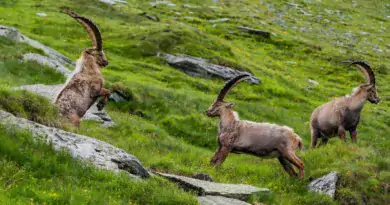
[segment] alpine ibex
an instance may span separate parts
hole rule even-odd
[[[303,149],[303,144],[301,138],[296,134],[292,128],[285,126],[281,126],[274,124],[253,122],[249,121],[239,120],[238,114],[232,109],[234,103],[228,103],[223,100],[229,90],[242,80],[250,75],[244,74],[236,77],[228,81],[220,91],[218,96],[214,103],[209,108],[206,112],[207,117],[220,117],[218,141],[219,146],[214,156],[211,160],[210,163],[218,166],[222,164],[230,152],[239,154],[242,153],[249,154],[260,157],[277,157],[279,161],[282,165],[286,172],[292,176],[296,177],[297,173],[293,167],[292,164],[296,166],[299,170],[302,180],[304,176],[304,165],[301,159],[295,155],[296,148]]]
[[[69,118],[75,126],[79,126],[80,120],[85,114],[88,109],[94,104],[99,97],[104,97],[97,105],[99,110],[103,109],[110,95],[110,91],[103,88],[103,84],[104,80],[100,72],[100,68],[107,66],[108,62],[103,51],[101,34],[97,26],[88,18],[80,16],[72,11],[64,10],[62,12],[72,17],[82,25],[88,33],[92,41],[92,48],[83,50],[81,56],[77,61],[75,70],[68,78],[63,88],[58,93],[53,102],[59,106],[61,114]]]
[[[348,67],[352,65],[357,65],[357,66],[363,74],[366,80],[366,84],[363,84],[354,89],[353,94],[345,96],[326,103],[315,109],[312,114],[310,119],[311,139],[311,148],[316,148],[318,138],[322,138],[320,145],[326,144],[328,140],[328,137],[335,135],[337,133],[341,140],[346,141],[345,131],[349,131],[352,141],[357,141],[357,128],[360,118],[360,114],[365,104],[366,100],[376,104],[380,103],[375,83],[375,75],[368,63],[360,61],[354,61],[350,63]]]

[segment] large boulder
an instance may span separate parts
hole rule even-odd
[[[20,33],[17,29],[10,27],[0,25],[0,36],[2,36],[8,39],[13,41],[26,43],[32,47],[42,50],[46,55],[64,65],[68,65],[72,67],[76,66],[75,65],[75,62],[74,62],[60,53],[53,49],[44,45],[39,42],[29,38]]]
[[[200,196],[212,195],[215,196],[220,196],[237,199],[239,200],[246,201],[254,194],[258,194],[260,195],[270,193],[269,189],[264,188],[260,188],[249,185],[241,184],[232,184],[218,183],[201,180],[188,177],[156,172],[155,173],[179,184],[180,187],[186,190],[191,190],[196,192]]]
[[[38,54],[32,53],[27,53],[22,56],[22,60],[25,61],[35,61],[40,64],[46,66],[47,66],[64,75],[65,76],[69,76],[72,72],[65,66],[60,62],[58,60],[49,58],[49,57]]]
[[[62,89],[63,85],[49,85],[37,84],[35,85],[28,85],[15,88],[17,90],[28,90],[26,91],[32,92],[47,98],[51,101],[53,101],[53,100],[60,89]],[[95,104],[91,106],[82,119],[83,120],[90,120],[100,122],[104,126],[110,127],[111,126],[115,126],[115,124],[112,120],[110,116],[103,110],[99,112],[96,106],[97,102]]]
[[[210,78],[215,77],[219,77],[226,80],[237,76],[243,74],[250,74],[251,76],[247,81],[248,83],[258,84],[262,81],[260,79],[247,72],[238,71],[228,67],[212,64],[207,62],[207,60],[200,58],[182,54],[177,55],[165,54],[159,54],[163,59],[167,60],[168,64],[183,71],[187,74],[196,77]]]
[[[44,140],[48,143],[52,144],[55,150],[65,150],[73,157],[80,160],[88,162],[100,169],[110,170],[118,172],[119,171],[124,171],[132,176],[146,178],[150,176],[147,170],[142,165],[140,161],[134,156],[127,153],[123,150],[107,143],[93,138],[64,131],[60,129],[45,126],[28,120],[23,118],[19,118],[7,112],[0,110],[0,125],[4,125],[5,127],[10,129],[25,130],[30,131],[35,138]]]
[[[331,197],[332,198],[334,198],[335,195],[337,182],[339,177],[337,172],[334,171],[313,181],[308,185],[309,191],[327,195]]]

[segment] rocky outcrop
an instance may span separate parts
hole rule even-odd
[[[256,29],[251,28],[242,26],[238,26],[237,28],[250,34],[258,35],[263,37],[266,38],[270,38],[270,35],[272,35],[268,32],[263,31]]]
[[[32,92],[47,98],[52,102],[55,97],[55,96],[60,89],[62,89],[63,85],[49,85],[37,84],[35,85],[28,85],[15,88],[17,90],[26,90],[30,92]],[[112,120],[110,116],[103,110],[102,111],[98,111],[98,110],[95,103],[87,112],[82,119],[83,120],[91,120],[96,121],[102,123],[102,126],[108,126],[106,127],[115,126],[115,124]]]
[[[324,176],[313,181],[308,185],[309,191],[327,195],[331,197],[332,198],[334,198],[335,195],[337,182],[339,177],[337,172],[334,171]]]
[[[31,132],[36,139],[42,139],[53,145],[55,150],[65,150],[73,157],[80,160],[88,162],[100,169],[116,171],[124,171],[128,173],[132,176],[136,176],[145,178],[150,176],[147,170],[142,165],[140,161],[134,156],[127,153],[123,150],[113,146],[105,142],[89,137],[68,132],[55,128],[49,127],[21,118],[16,117],[9,113],[0,110],[0,124],[10,129],[25,130]]]
[[[31,39],[27,37],[20,33],[17,29],[0,25],[0,36],[2,36],[10,40],[18,42],[22,42],[27,44],[33,47],[41,50],[48,56],[52,59],[54,59],[58,62],[64,65],[65,65],[75,66],[75,63],[71,60],[60,53],[51,48],[44,45],[37,41]]]
[[[215,77],[219,77],[226,80],[237,76],[241,74],[249,74],[252,76],[246,81],[254,84],[260,84],[261,80],[247,72],[238,71],[227,67],[213,64],[209,63],[204,59],[191,56],[182,54],[177,55],[165,54],[159,54],[163,59],[167,60],[168,64],[183,71],[187,74],[196,77],[210,78]]]
[[[63,64],[56,60],[39,54],[29,53],[22,55],[22,60],[25,61],[35,61],[40,64],[46,66],[47,66],[64,75],[65,76],[67,76],[71,74],[72,72],[66,67]]]
[[[235,199],[219,196],[213,196],[207,195],[209,196],[202,196],[198,197],[198,201],[200,205],[251,205],[248,203]]]
[[[188,177],[162,173],[155,172],[155,174],[162,176],[166,178],[179,184],[180,187],[186,190],[191,190],[196,192],[200,196],[212,195],[213,196],[220,196],[237,199],[239,200],[246,201],[250,198],[251,195],[256,194],[269,194],[269,189],[255,187],[250,185],[240,184],[230,184],[218,183],[200,180]]]

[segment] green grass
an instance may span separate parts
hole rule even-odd
[[[74,161],[68,154],[61,152],[55,152],[51,146],[43,144],[43,141],[34,141],[30,135],[26,133],[9,130],[0,127],[0,138],[2,142],[0,146],[0,202],[3,204],[168,204],[196,204],[196,201],[187,193],[176,188],[175,185],[165,180],[154,178],[146,180],[132,180],[125,174],[116,174],[105,171],[100,171],[82,163]]]
[[[90,45],[90,41],[84,30],[72,19],[58,12],[61,6],[67,6],[77,12],[93,19],[98,24],[103,35],[105,52],[110,62],[109,66],[102,71],[106,81],[106,87],[121,91],[129,99],[127,103],[109,103],[107,110],[118,126],[114,128],[103,128],[93,122],[83,122],[80,129],[64,128],[106,141],[124,149],[138,157],[145,166],[157,170],[189,175],[201,171],[212,175],[216,181],[230,183],[246,183],[271,189],[274,193],[265,198],[254,196],[252,200],[272,204],[390,204],[388,188],[390,184],[389,128],[390,120],[389,87],[390,59],[388,54],[390,39],[388,32],[389,14],[385,1],[357,1],[354,8],[349,1],[324,0],[320,1],[293,1],[312,16],[305,16],[295,8],[281,1],[221,1],[219,5],[200,0],[190,0],[185,2],[199,7],[187,9],[182,1],[171,1],[178,6],[160,5],[156,8],[151,7],[148,1],[129,0],[129,4],[114,7],[98,2],[91,4],[89,0],[30,1],[12,0],[0,3],[0,24],[16,27],[26,35],[54,48],[74,60],[79,56],[82,49]],[[237,103],[235,107],[242,119],[276,123],[290,126],[303,138],[306,150],[298,153],[305,163],[306,177],[304,182],[289,178],[275,159],[262,159],[250,156],[231,154],[221,168],[215,169],[207,164],[216,148],[217,120],[205,117],[204,112],[213,101],[224,82],[218,78],[210,80],[190,77],[177,69],[167,66],[166,62],[154,56],[158,52],[183,53],[208,59],[212,62],[251,72],[264,82],[260,85],[241,84],[230,92],[226,100]],[[369,62],[375,71],[377,78],[377,84],[382,102],[378,105],[366,104],[362,116],[357,144],[342,143],[337,138],[331,139],[329,145],[313,151],[308,149],[310,138],[308,120],[314,108],[336,97],[348,94],[365,79],[356,68],[349,69],[339,61],[347,59],[361,59]],[[17,62],[22,53],[29,52],[40,52],[20,44],[15,44],[0,38],[0,66],[6,62],[15,62],[6,69],[6,78],[0,78],[0,86],[5,87],[36,83],[54,84],[63,81],[58,74],[31,62]],[[332,202],[328,197],[306,192],[309,180],[335,170],[341,175],[336,201]],[[240,25],[252,27],[275,33],[269,40],[241,33],[235,27]],[[169,185],[168,191],[176,197],[169,197],[172,205],[185,198],[175,186]],[[24,117],[30,117],[29,109],[16,109],[14,113]],[[155,191],[156,178],[145,181],[145,187]],[[158,16],[161,22],[150,21],[143,16],[144,12]],[[208,20],[229,17],[227,22],[213,24]],[[83,190],[83,185],[93,183],[91,179],[76,184],[77,189]],[[308,79],[317,80],[320,84],[309,89]],[[5,164],[19,164],[20,159],[8,159]],[[48,107],[37,99],[37,107],[43,110]],[[36,12],[45,12],[48,16],[44,18],[36,16]],[[109,195],[113,192],[101,191],[102,195]],[[81,179],[81,175],[73,174],[76,180]],[[157,201],[145,202],[140,202],[158,205]],[[160,196],[156,195],[156,200],[165,200]],[[11,95],[22,96],[27,94],[16,93]],[[77,200],[65,203],[78,204]],[[47,149],[48,156],[55,155]],[[11,192],[7,191],[1,194],[7,196]],[[48,199],[41,202],[53,203]],[[136,191],[127,192],[135,195]]]

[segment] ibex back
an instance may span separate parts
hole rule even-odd
[[[337,134],[341,140],[346,141],[345,131],[349,131],[353,141],[357,141],[357,127],[360,120],[360,114],[367,100],[372,103],[377,104],[380,102],[377,91],[375,81],[375,76],[369,64],[361,61],[354,61],[349,65],[357,65],[358,67],[365,77],[367,83],[355,88],[352,94],[334,100],[326,103],[315,109],[312,114],[310,119],[311,139],[311,148],[315,148],[317,145],[318,138],[322,139],[320,145],[325,145],[330,137]]]
[[[219,166],[224,162],[230,152],[235,153],[242,153],[249,154],[260,157],[277,157],[279,161],[282,165],[286,172],[295,177],[297,174],[292,165],[296,166],[299,170],[299,174],[302,179],[304,178],[304,165],[301,159],[295,155],[295,150],[303,148],[302,140],[290,127],[267,123],[262,123],[240,120],[237,113],[232,108],[234,104],[223,101],[224,98],[231,88],[249,75],[244,74],[236,77],[227,82],[220,92],[216,100],[209,108],[206,112],[206,115],[210,117],[220,117],[218,141],[219,146],[214,156],[211,160],[211,164]]]

